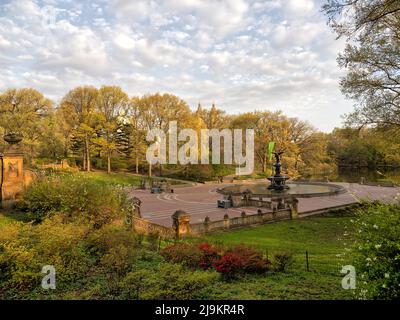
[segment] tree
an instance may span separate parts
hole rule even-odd
[[[314,157],[313,153],[306,153],[315,146],[316,138],[317,136],[313,134],[317,131],[307,122],[300,120],[296,118],[289,118],[289,138],[296,146],[293,151],[295,158],[294,169],[298,171],[300,163],[305,163],[311,156]],[[310,163],[310,161],[307,162]]]
[[[329,18],[329,23],[337,33],[339,37],[345,37],[348,42],[343,53],[339,55],[338,60],[340,66],[348,69],[347,76],[340,80],[342,92],[348,97],[357,101],[355,111],[347,116],[347,124],[361,126],[372,124],[382,126],[400,126],[400,0],[329,0],[322,8]]]
[[[23,88],[21,89],[10,89],[0,94],[0,125],[6,132],[13,132],[21,134],[24,138],[23,145],[28,148],[29,154],[33,156],[44,128],[43,120],[49,113],[53,106],[53,102],[37,90],[30,88]]]
[[[95,140],[101,151],[105,152],[107,157],[107,172],[111,173],[111,154],[117,150],[116,140],[117,136],[118,121],[126,114],[128,101],[128,96],[120,87],[112,86],[104,86],[99,89],[96,104],[96,109],[101,117],[100,121],[102,122],[100,126],[100,137]]]
[[[68,92],[63,98],[60,105],[60,111],[62,114],[65,121],[73,128],[74,136],[75,140],[81,140],[83,145],[83,168],[90,172],[91,168],[90,155],[92,141],[96,133],[95,128],[95,124],[98,120],[98,115],[95,111],[97,99],[98,91],[96,88],[89,86],[85,86],[81,87],[78,87]]]
[[[204,121],[206,128],[211,129],[218,129],[227,128],[229,123],[229,116],[226,115],[225,111],[222,110],[217,108],[214,103],[213,103],[210,109],[203,109],[199,103],[196,113]]]
[[[129,101],[128,110],[128,114],[127,114],[129,121],[128,123],[123,125],[123,128],[121,128],[121,137],[125,132],[125,139],[129,145],[126,146],[127,150],[127,155],[133,157],[135,162],[135,171],[138,175],[139,171],[139,161],[144,159],[145,157],[147,143],[146,142],[146,126],[144,122],[140,107],[140,97],[134,97]]]
[[[168,130],[170,120],[171,121],[177,121],[178,128],[184,128],[190,120],[192,116],[191,110],[186,102],[174,95],[165,93],[165,94],[156,93],[151,95],[149,94],[132,100],[131,108],[136,108],[140,114],[141,120],[143,124],[143,129],[148,130],[155,129],[159,129],[165,132]],[[152,167],[149,163],[149,174],[151,177],[151,171]],[[160,174],[162,170],[162,164],[160,164]]]

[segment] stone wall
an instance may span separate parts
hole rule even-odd
[[[241,217],[230,218],[226,214],[223,220],[211,221],[207,217],[203,223],[190,224],[190,234],[194,235],[198,234],[202,234],[214,231],[222,230],[226,230],[252,225],[254,225],[283,220],[287,220],[292,218],[292,210],[287,209],[270,212],[265,212],[259,211],[259,213],[252,215],[247,215],[243,213]]]
[[[132,217],[132,230],[138,233],[147,235],[152,234],[158,234],[161,238],[166,239],[171,239],[175,238],[175,231],[171,228],[167,228],[167,227],[156,224],[144,219],[136,217]]]
[[[257,214],[246,215],[243,211],[241,217],[228,218],[230,217],[226,214],[223,220],[211,221],[207,216],[204,221],[205,222],[190,224],[190,215],[181,210],[177,210],[171,217],[173,221],[173,225],[172,228],[165,227],[138,217],[132,217],[132,230],[139,233],[147,235],[150,234],[157,234],[164,239],[179,239],[188,236],[194,236],[204,234],[210,232],[222,230],[228,230],[246,226],[273,222],[295,218],[293,209],[286,209],[269,212],[263,212],[260,208]]]

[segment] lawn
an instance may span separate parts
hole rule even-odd
[[[89,172],[81,171],[77,174],[88,176],[94,180],[100,182],[124,186],[139,186],[142,179],[147,177],[131,174],[133,173],[121,172],[116,172],[108,173],[104,171],[95,171]],[[169,180],[172,185],[185,184],[188,182],[186,181],[178,180],[161,177],[153,176],[152,179],[157,180],[165,180],[163,179]],[[59,172],[62,174],[65,174],[64,170]],[[57,170],[51,172],[57,174]],[[71,174],[76,174],[75,172]]]
[[[100,182],[104,182],[118,185],[129,186],[139,186],[142,178],[143,177],[122,173],[112,173],[108,174],[105,172],[81,172],[81,173],[90,177],[95,180]]]
[[[269,274],[265,276],[249,276],[244,279],[226,283],[222,282],[215,286],[213,292],[209,292],[210,298],[231,299],[350,299],[354,296],[351,291],[342,289],[341,280],[343,276],[340,272],[342,265],[350,264],[350,261],[342,261],[338,255],[344,252],[344,244],[339,239],[349,224],[350,217],[314,217],[288,221],[242,229],[235,231],[216,234],[206,237],[205,240],[225,244],[237,244],[241,243],[255,246],[265,251],[270,258],[275,252],[284,251],[292,252],[294,256],[294,263],[286,273]],[[309,260],[309,271],[307,271],[305,254],[308,250]]]

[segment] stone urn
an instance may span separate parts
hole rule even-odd
[[[3,138],[8,144],[8,145],[5,150],[7,152],[15,152],[19,151],[19,147],[18,149],[19,144],[22,140],[22,135],[14,132],[10,132],[10,133],[5,134]]]

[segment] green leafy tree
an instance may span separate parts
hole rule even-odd
[[[99,146],[101,151],[105,153],[107,157],[107,172],[111,173],[111,157],[113,153],[117,151],[116,138],[117,140],[117,131],[119,122],[126,113],[128,102],[128,96],[120,87],[112,86],[104,86],[99,89],[97,97],[96,109],[100,117],[99,129],[100,133],[98,137],[94,141]]]
[[[74,138],[82,141],[83,163],[83,168],[90,172],[91,168],[91,147],[93,138],[96,138],[96,124],[99,120],[99,116],[96,112],[96,106],[98,91],[95,87],[85,86],[87,87],[78,87],[68,92],[61,101],[60,108],[60,112],[62,112],[63,119],[72,127]]]
[[[24,138],[23,143],[28,154],[35,155],[42,134],[46,127],[43,120],[49,113],[52,109],[53,105],[52,101],[36,90],[31,88],[24,88],[20,89],[10,89],[0,94],[0,125],[3,129],[5,133],[10,132],[15,132],[23,135]]]
[[[347,116],[347,124],[361,126],[370,124],[384,126],[400,126],[400,0],[329,0],[322,8],[328,16],[330,24],[340,37],[346,38],[347,44],[343,53],[339,55],[338,60],[340,67],[347,68],[348,73],[340,82],[342,91],[347,97],[354,99],[357,103],[355,111]]]

